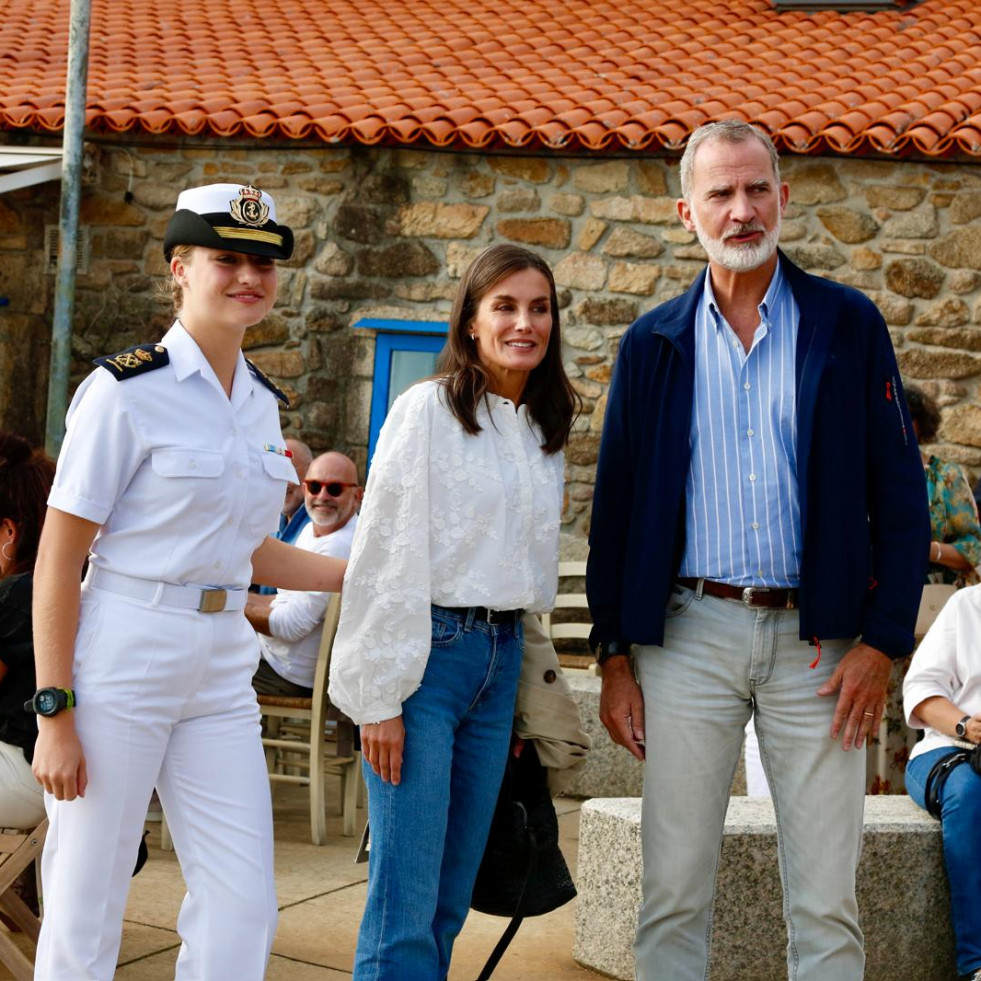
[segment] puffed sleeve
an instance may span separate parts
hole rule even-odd
[[[954,594],[943,607],[914,654],[903,684],[903,706],[908,725],[915,729],[927,728],[926,724],[914,714],[914,710],[927,698],[940,696],[952,699],[953,692],[962,685],[957,671],[958,628],[963,626],[958,612],[961,605],[969,599],[973,591],[981,587],[971,587]]]
[[[58,459],[55,480],[47,503],[52,507],[99,524],[104,524],[147,453],[145,442],[126,399],[125,386],[133,382],[118,382],[100,367],[84,381],[75,394],[67,415],[65,437]]]
[[[431,638],[430,519],[429,461],[438,382],[416,384],[396,400],[379,435],[343,587],[341,616],[331,658],[329,694],[331,702],[359,724],[378,722],[401,715],[401,703],[419,687],[429,655]]]

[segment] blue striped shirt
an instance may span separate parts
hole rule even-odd
[[[797,480],[795,367],[798,307],[778,265],[759,309],[760,321],[748,354],[717,306],[708,275],[695,319],[695,386],[690,438],[691,462],[687,480],[686,545],[679,576],[700,577],[746,586],[797,587],[800,579],[801,530]]]

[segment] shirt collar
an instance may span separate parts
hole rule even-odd
[[[177,381],[181,382],[194,373],[198,373],[221,389],[220,384],[211,366],[196,342],[178,319],[172,325],[160,342],[168,351],[170,362],[174,370]],[[232,389],[232,401],[237,403],[240,399],[252,393],[254,384],[243,354],[239,351]]]
[[[758,307],[761,323],[770,323],[772,314],[781,298],[785,287],[785,278],[782,271],[780,262],[778,261],[764,297]],[[723,317],[718,307],[712,286],[710,274],[706,274],[703,289],[703,303],[711,315],[711,319],[717,329],[721,327],[723,322]]]

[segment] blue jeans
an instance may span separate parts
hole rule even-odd
[[[798,638],[799,622],[796,610],[747,608],[744,604],[677,587],[669,602],[663,647],[638,646],[634,665],[644,694],[647,748],[642,811],[643,897],[635,944],[637,981],[704,981],[707,973],[714,887],[730,787],[749,718],[753,716],[762,762],[772,794],[778,833],[778,852],[788,933],[788,977],[793,981],[862,981],[865,957],[855,894],[855,875],[862,843],[866,752],[853,750],[845,754],[829,733],[837,696],[820,697],[816,693],[854,642],[847,640],[824,641],[820,663],[810,669],[816,651]]]
[[[942,833],[945,863],[951,896],[951,914],[956,940],[957,969],[959,974],[969,974],[981,967],[981,909],[978,905],[981,888],[981,778],[972,769],[969,763],[965,762],[955,767],[950,773],[941,791]],[[936,762],[954,751],[954,747],[943,747],[916,756],[907,764],[906,779],[907,791],[916,804],[925,808],[925,786],[929,772]]]
[[[401,784],[385,783],[365,764],[371,837],[367,902],[360,929],[354,968],[354,981],[441,981],[447,976],[453,943],[463,926],[503,776],[509,744],[522,654],[521,628],[474,620],[472,612],[462,614],[434,606],[432,613],[432,647],[421,685],[402,705],[405,740]]]

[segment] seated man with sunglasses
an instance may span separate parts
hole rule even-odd
[[[330,594],[282,590],[271,596],[250,594],[244,614],[258,633],[262,657],[253,679],[253,687],[262,694],[296,697],[310,697],[320,641],[321,629]],[[329,452],[314,458],[302,483],[305,508],[310,518],[294,542],[296,547],[339,558],[349,558],[363,492],[354,462],[341,453]]]

